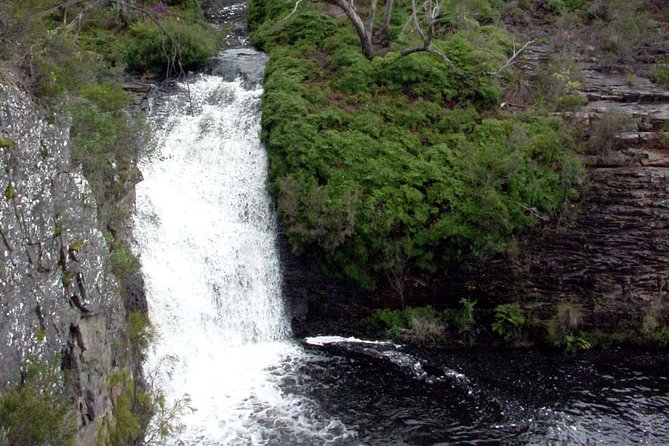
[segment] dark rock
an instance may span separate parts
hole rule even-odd
[[[130,276],[124,283],[124,305],[127,312],[131,312],[138,311],[144,313],[148,313],[148,303],[146,298],[144,277],[140,270]]]

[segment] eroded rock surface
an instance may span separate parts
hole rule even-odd
[[[3,194],[0,198],[0,373],[0,380],[4,386],[16,386],[27,361],[54,361],[55,366],[64,368],[68,377],[69,394],[74,397],[80,420],[79,444],[94,444],[99,423],[110,415],[112,405],[108,387],[108,376],[117,366],[117,359],[125,354],[122,350],[125,315],[118,285],[111,271],[107,245],[97,225],[96,204],[90,187],[79,168],[73,169],[70,165],[69,135],[64,126],[47,122],[45,112],[24,93],[15,88],[0,85],[0,133],[5,139],[5,147],[0,148],[0,184]]]
[[[570,302],[583,307],[591,328],[611,332],[624,332],[632,327],[641,328],[646,316],[651,315],[661,323],[669,314],[669,142],[667,131],[669,120],[669,91],[641,75],[632,77],[599,69],[594,63],[583,63],[584,81],[580,93],[588,102],[575,116],[588,128],[593,128],[606,113],[626,114],[635,128],[618,130],[611,147],[604,150],[592,150],[584,156],[587,178],[585,191],[571,222],[546,226],[521,244],[521,254],[514,265],[506,265],[504,274],[497,270],[490,275],[507,278],[503,291],[513,290],[510,297],[501,296],[499,290],[487,289],[487,293],[502,300],[511,298],[544,306],[547,317],[559,302]]]

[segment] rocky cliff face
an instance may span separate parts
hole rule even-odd
[[[56,360],[66,373],[68,392],[75,400],[79,418],[79,444],[94,444],[100,422],[110,417],[112,405],[107,378],[127,353],[123,348],[125,313],[117,282],[112,274],[107,245],[97,223],[96,204],[90,187],[79,169],[70,167],[69,135],[64,126],[47,122],[46,113],[25,94],[16,88],[0,85],[0,182],[3,193],[0,202],[0,383],[11,386],[18,383],[28,361]]]
[[[554,305],[558,302],[567,301],[583,306],[595,327],[614,332],[628,325],[639,326],[648,315],[661,321],[669,315],[669,140],[667,130],[669,119],[669,92],[640,75],[630,80],[619,74],[603,72],[594,65],[584,65],[585,80],[582,94],[589,102],[577,115],[594,131],[603,119],[610,119],[612,112],[627,118],[631,128],[615,127],[609,147],[589,152],[583,157],[587,168],[587,186],[578,212],[572,222],[561,227],[549,226],[523,243],[522,252],[513,276],[518,297],[527,302],[533,301]]]

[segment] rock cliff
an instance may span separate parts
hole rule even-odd
[[[0,85],[0,182],[3,192],[0,202],[0,353],[0,382],[6,386],[17,385],[28,362],[55,360],[65,372],[68,395],[74,398],[79,419],[78,443],[87,445],[94,444],[100,422],[110,419],[112,407],[108,378],[128,354],[124,337],[125,312],[118,284],[112,273],[107,244],[98,226],[94,196],[80,169],[71,167],[69,135],[64,124],[49,122],[43,109],[32,101],[28,95],[14,87]]]

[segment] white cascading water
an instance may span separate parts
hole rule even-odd
[[[261,87],[247,87],[241,80],[227,82],[216,76],[201,76],[175,92],[165,94],[153,107],[150,118],[155,131],[155,150],[140,164],[145,180],[138,185],[135,235],[145,277],[150,318],[158,331],[158,340],[145,365],[146,374],[156,374],[167,356],[176,358],[172,373],[158,373],[158,383],[170,403],[188,394],[194,412],[184,416],[185,431],[169,440],[170,444],[209,445],[337,444],[352,435],[338,422],[321,416],[315,403],[281,391],[279,383],[307,353],[289,340],[289,326],[281,296],[281,270],[276,245],[276,229],[270,200],[266,191],[267,157],[259,139]]]

